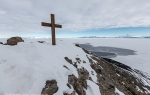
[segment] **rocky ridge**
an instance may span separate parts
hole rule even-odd
[[[94,82],[92,78],[89,75],[90,72],[93,76],[93,71],[89,72],[84,67],[80,68],[78,68],[78,64],[86,64],[86,62],[81,62],[82,59],[78,58],[76,58],[76,62],[74,62],[70,59],[67,57],[64,58],[68,63],[72,65],[77,69],[78,75],[79,76],[72,75],[74,74],[68,75],[68,83],[66,84],[71,90],[72,86],[74,90],[72,93],[68,93],[64,92],[63,95],[77,95],[75,94],[82,95],[87,95],[86,91],[84,90],[87,90],[87,80],[89,80],[93,82],[97,85],[99,86],[99,88],[101,95],[120,95],[117,91],[117,89],[126,95],[150,95],[150,76],[147,74],[143,72],[132,68],[126,65],[116,61],[109,59],[105,58],[101,58],[97,56],[94,55],[86,50],[82,48],[85,53],[87,53],[87,57],[90,63],[91,68],[96,72],[97,76],[97,82]],[[65,68],[69,70],[67,66],[62,66]],[[74,45],[80,48],[80,47],[78,44]],[[55,86],[55,91],[58,90],[57,86],[56,88]],[[50,95],[54,95],[52,94],[46,93],[46,94]],[[145,85],[146,82],[149,85]],[[42,92],[43,94],[43,89]]]

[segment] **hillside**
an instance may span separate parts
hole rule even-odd
[[[24,39],[24,42],[21,42],[14,46],[4,45],[0,45],[0,77],[1,75],[0,82],[0,95],[9,94],[9,93],[16,94],[37,94],[60,95],[117,95],[150,95],[150,79],[149,75],[138,70],[130,67],[121,63],[108,59],[103,59],[93,55],[89,52],[81,48],[73,43],[59,39],[57,39],[57,45],[52,47],[50,39]],[[5,42],[7,39],[1,39],[0,42]],[[38,41],[46,41],[40,44]],[[54,93],[55,94],[49,94],[47,93]]]

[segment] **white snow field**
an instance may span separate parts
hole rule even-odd
[[[53,95],[62,95],[63,91],[64,92],[72,93],[73,89],[69,89],[66,84],[68,83],[68,75],[73,74],[76,76],[78,76],[76,69],[65,60],[64,57],[67,57],[75,62],[75,58],[78,57],[82,60],[86,61],[86,64],[80,64],[79,63],[78,68],[82,67],[82,66],[86,68],[89,72],[92,71],[95,73],[94,76],[90,74],[94,82],[88,81],[88,89],[85,91],[89,94],[86,95],[100,95],[99,87],[95,84],[97,77],[96,79],[96,74],[94,70],[90,67],[90,64],[86,56],[87,55],[82,49],[75,46],[74,43],[89,43],[94,46],[107,46],[116,47],[135,50],[137,54],[138,55],[124,56],[118,56],[112,59],[114,59],[132,67],[148,73],[150,74],[150,50],[149,52],[150,46],[150,39],[119,39],[115,38],[93,39],[83,39],[79,38],[69,39],[57,38],[56,40],[56,44],[55,46],[51,45],[51,39],[24,39],[25,42],[21,42],[14,46],[4,45],[0,45],[0,95],[9,94],[27,94],[31,93],[36,95],[41,93],[42,89],[45,85],[46,80],[56,79],[59,90]],[[123,93],[116,88],[116,92],[117,92],[123,95]],[[0,42],[6,42],[6,39],[0,39]],[[36,41],[46,41],[46,43],[39,43]],[[62,66],[66,65],[70,70],[68,70]]]
[[[77,47],[73,44],[67,41],[61,41],[57,38],[57,45],[55,46],[51,45],[51,39],[28,39],[24,39],[25,42],[21,42],[14,46],[4,45],[0,45],[0,95],[13,95],[17,94],[22,95],[28,95],[30,94],[35,95],[39,95],[44,87],[45,85],[46,80],[56,79],[59,90],[53,95],[62,95],[64,91],[65,92],[71,93],[74,89],[69,89],[67,85],[68,81],[68,75],[73,74],[78,78],[78,74],[75,67],[73,66],[64,59],[64,57],[67,57],[71,59],[75,62],[75,58],[77,58],[78,57],[87,62],[88,63],[78,64],[79,68],[83,66],[84,67],[89,71],[93,71],[95,73],[94,75],[90,75],[94,81],[93,83],[90,80],[88,83],[88,90],[85,92],[89,92],[89,95],[100,95],[99,87],[94,83],[95,82],[97,82],[96,74],[93,70],[88,62],[89,62],[86,56],[86,54],[82,49]],[[41,41],[45,40],[47,42],[45,43],[38,43],[39,40]],[[6,42],[6,39],[0,39],[0,42]],[[67,69],[63,67],[65,65],[71,70],[67,70]],[[29,43],[32,42],[34,43]]]

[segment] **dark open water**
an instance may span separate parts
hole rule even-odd
[[[114,47],[100,46],[95,47],[89,44],[79,44],[80,46],[81,47],[87,50],[100,57],[108,58],[112,58],[118,56],[122,56],[135,55],[136,53],[135,54],[136,51],[128,49]]]

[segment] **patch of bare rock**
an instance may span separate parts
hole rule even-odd
[[[85,88],[87,91],[87,80],[89,80],[89,73],[86,69],[82,67],[83,68],[78,69],[80,68],[77,69],[78,73],[78,77],[76,77],[76,76],[72,74],[73,75],[68,75],[68,81],[67,85],[71,90],[71,86],[70,86],[71,84],[74,90],[71,94],[67,93],[62,94],[65,95],[76,95],[75,92],[79,95],[86,95]]]
[[[81,68],[77,68],[77,64],[82,64],[82,62],[84,63],[83,64],[87,63],[85,62],[86,61],[81,61],[81,59],[77,57],[76,59],[75,57],[76,61],[77,62],[74,62],[70,59],[67,57],[63,58],[69,63],[74,66],[77,70],[78,74],[78,76],[76,76],[72,74],[73,75],[68,75],[68,81],[67,85],[71,90],[71,86],[72,86],[74,90],[71,94],[67,93],[64,93],[64,95],[77,95],[74,93],[77,93],[79,95],[87,95],[85,90],[87,90],[87,80],[91,80],[92,82],[92,78],[89,76],[89,72],[83,67]]]
[[[41,94],[44,95],[52,95],[58,91],[57,81],[55,80],[47,80],[45,86],[42,90]]]

